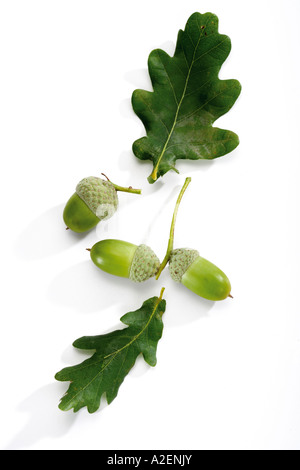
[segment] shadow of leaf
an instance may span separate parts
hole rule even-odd
[[[24,426],[14,437],[12,437],[5,450],[22,450],[33,446],[39,441],[45,438],[58,438],[64,435],[68,432],[75,422],[77,417],[74,413],[64,413],[58,409],[58,397],[62,396],[65,391],[65,384],[56,383],[52,383],[37,390],[23,401],[18,407],[18,411],[24,412],[29,415],[27,423]]]

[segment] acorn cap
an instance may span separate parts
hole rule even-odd
[[[189,267],[199,256],[199,252],[196,250],[185,248],[179,248],[181,249],[176,249],[171,252],[169,263],[169,268],[170,274],[172,278],[175,282],[181,282],[182,277]]]
[[[83,179],[79,182],[76,188],[76,192],[89,208],[100,220],[104,220],[110,218],[115,212],[118,206],[118,199],[117,192],[113,184],[100,178],[91,176]]]
[[[132,281],[137,282],[142,282],[156,275],[160,265],[160,262],[158,258],[151,248],[143,244],[138,246],[135,252],[131,265],[129,277]]]

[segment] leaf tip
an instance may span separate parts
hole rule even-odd
[[[54,379],[58,381],[63,381],[62,376],[62,371],[57,372],[54,376]]]

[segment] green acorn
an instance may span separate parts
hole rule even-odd
[[[114,214],[118,207],[118,198],[117,191],[129,192],[138,194],[142,191],[131,188],[124,188],[114,184],[109,180],[104,180],[98,177],[91,176],[83,179],[79,182],[74,193],[66,204],[63,214],[63,218],[67,228],[79,233],[85,232],[96,226],[100,221],[108,219]]]
[[[170,274],[173,280],[181,283],[198,295],[209,300],[217,301],[226,299],[227,297],[231,297],[231,285],[229,280],[225,274],[216,266],[212,263],[200,256],[198,251],[190,249],[181,249],[172,250],[169,261],[169,268]]]
[[[160,265],[160,262],[158,258],[151,248],[143,244],[138,246],[134,244],[125,241],[113,239],[107,239],[98,242],[89,250],[91,258],[95,265],[105,272],[118,276],[128,278],[137,283],[142,282],[156,275]]]

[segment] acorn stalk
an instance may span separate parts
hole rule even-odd
[[[174,237],[175,227],[177,216],[178,210],[183,196],[187,188],[191,181],[191,177],[187,177],[185,180],[184,184],[182,187],[176,202],[171,224],[170,232],[167,249],[166,254],[163,260],[157,273],[156,278],[157,279],[159,278],[163,270],[166,266],[167,265],[171,255],[172,249],[173,251]]]

